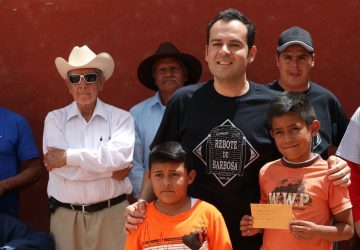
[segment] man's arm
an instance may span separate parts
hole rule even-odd
[[[139,200],[144,200],[148,202],[150,202],[156,199],[156,197],[153,191],[153,189],[151,183],[149,179],[149,170],[146,170],[143,177],[142,184],[141,192],[139,198]]]
[[[142,190],[138,201],[132,204],[127,207],[124,214],[125,222],[125,228],[127,232],[130,232],[130,230],[134,230],[138,229],[138,225],[141,224],[146,216],[146,207],[147,203],[152,201],[156,198],[153,192],[152,186],[150,180],[149,182],[148,174],[148,170],[147,170],[144,175],[143,181],[142,184]]]
[[[335,122],[332,126],[332,137],[333,145],[338,147],[340,145],[342,138],[343,138],[349,124],[349,119],[340,102],[337,98],[334,104],[335,106],[333,111],[329,112],[334,112],[333,116],[333,121]]]
[[[179,90],[175,93],[167,104],[164,115],[159,128],[153,141],[149,148],[152,148],[158,144],[162,142],[169,141],[179,141],[180,128],[183,120],[183,116],[186,111],[186,108],[190,101],[191,93],[188,93],[188,91],[183,92],[184,88]],[[139,201],[127,207],[124,214],[125,220],[125,227],[127,231],[131,230],[135,230],[139,227],[137,226],[142,223],[145,216],[145,207],[146,203],[155,199],[155,198],[150,181],[148,181],[148,170],[144,174],[142,189],[140,196]]]
[[[360,191],[359,193],[360,187],[360,164],[357,164],[352,162],[348,162],[348,163],[351,168],[352,173],[351,178],[351,183],[352,183],[349,187],[349,193],[351,201],[353,206],[352,208],[353,216],[355,224],[355,229],[358,236],[360,237]]]
[[[134,121],[129,113],[124,113],[120,121],[115,126],[111,135],[111,139],[96,149],[89,149],[85,148],[77,149],[67,149],[67,154],[66,161],[69,166],[78,166],[84,170],[95,174],[99,174],[116,171],[122,169],[127,168],[132,161],[135,139]]]
[[[141,192],[142,182],[145,170],[147,166],[145,164],[145,157],[149,157],[145,155],[145,147],[147,147],[150,145],[145,145],[145,141],[143,140],[142,139],[139,126],[138,125],[139,121],[138,120],[138,115],[132,108],[130,111],[134,119],[135,123],[135,139],[134,152],[132,166],[133,166],[131,171],[129,175],[129,178],[133,187],[133,195],[132,193],[130,200],[132,204],[136,199],[138,199]]]
[[[36,182],[40,179],[41,175],[41,163],[39,158],[35,158],[35,159],[28,160],[20,163],[20,167],[21,169],[20,173],[14,176],[0,181],[0,196],[7,192],[20,190],[29,186]]]
[[[50,112],[45,120],[43,140],[44,164],[49,171],[56,169],[53,173],[61,176],[65,179],[72,175],[71,180],[87,180],[96,179],[104,177],[112,177],[113,173],[123,169],[127,172],[132,158],[134,139],[134,126],[133,121],[130,115],[126,113],[125,118],[115,126],[110,140],[103,144],[97,149],[89,149],[85,148],[73,149],[69,149],[65,140],[65,136],[59,122],[58,116]],[[68,170],[71,174],[66,174]]]

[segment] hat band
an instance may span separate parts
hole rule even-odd
[[[306,43],[305,43],[301,41],[291,41],[289,42],[288,42],[277,48],[278,53],[279,52],[282,52],[288,47],[291,45],[300,45],[306,49],[307,51],[311,53],[315,51],[314,50],[313,47],[312,47]]]

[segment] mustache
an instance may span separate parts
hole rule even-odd
[[[217,59],[219,60],[226,59],[232,57],[228,54],[224,54],[226,55],[218,55]]]
[[[162,79],[162,83],[169,81],[173,81],[177,83],[179,83],[179,80],[177,78],[173,77],[166,77]]]

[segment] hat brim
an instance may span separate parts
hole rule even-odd
[[[277,48],[277,51],[281,53],[282,52],[288,47],[292,45],[300,45],[305,48],[308,52],[313,53],[314,51],[314,49],[312,47],[305,43],[301,41],[291,41],[289,42],[288,42]]]
[[[64,58],[58,57],[55,60],[55,64],[58,71],[62,78],[67,79],[67,73],[72,70],[76,69],[87,68],[95,68],[101,70],[105,78],[105,81],[109,79],[113,73],[115,65],[113,60],[111,56],[107,53],[100,53],[90,61],[88,63],[80,65],[73,65],[68,63]]]
[[[187,81],[183,84],[185,85],[197,83],[200,78],[202,71],[202,66],[199,60],[193,56],[188,54],[182,53],[164,53],[157,55],[153,55],[143,60],[139,66],[137,73],[139,81],[146,87],[156,91],[159,89],[155,84],[152,72],[152,68],[155,62],[162,58],[171,57],[181,60],[184,64],[187,70]]]

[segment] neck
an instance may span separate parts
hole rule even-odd
[[[279,78],[278,82],[281,87],[286,91],[297,92],[304,92],[308,90],[310,86],[310,82],[308,81],[303,84],[299,85],[301,86],[296,87],[287,85],[285,82],[280,79]]]
[[[169,93],[159,92],[161,102],[165,107],[167,103],[170,99],[172,94]]]
[[[96,105],[96,100],[95,102],[88,104],[81,104],[77,103],[77,106],[81,114],[87,122],[91,119],[94,110]]]
[[[182,213],[191,209],[191,200],[187,195],[184,199],[174,204],[168,204],[164,203],[159,200],[155,201],[155,207],[161,212],[168,215],[176,215]]]
[[[234,81],[218,79],[214,78],[214,87],[217,92],[222,95],[228,97],[234,97],[241,96],[248,92],[249,88],[249,83],[246,78],[245,76],[244,79],[242,79]]]

